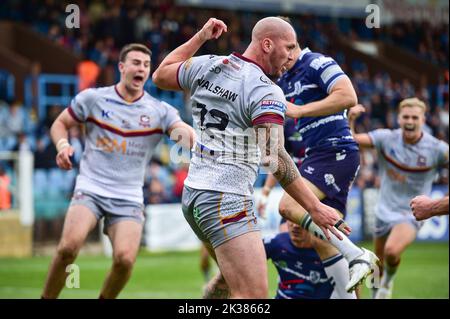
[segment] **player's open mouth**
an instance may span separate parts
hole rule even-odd
[[[137,75],[133,77],[133,82],[140,84],[143,82],[144,78],[144,77],[140,75]]]
[[[406,131],[412,132],[415,131],[415,126],[413,125],[405,125],[404,128],[405,132]]]

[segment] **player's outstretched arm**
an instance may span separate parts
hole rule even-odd
[[[69,114],[68,109],[65,109],[56,119],[52,125],[50,131],[51,138],[56,147],[57,151],[56,162],[58,166],[62,169],[68,170],[72,169],[72,164],[70,158],[73,155],[74,151],[68,140],[68,132],[70,128],[80,124]]]
[[[206,23],[201,30],[196,33],[191,39],[168,54],[155,71],[152,76],[152,79],[156,86],[162,89],[173,90],[182,90],[178,84],[177,75],[178,69],[181,63],[192,57],[207,40],[219,38],[223,32],[227,32],[227,25],[222,21],[211,17]]]
[[[365,112],[365,108],[360,104],[358,104],[349,109],[348,116],[348,117],[350,129],[354,139],[361,147],[373,147],[373,143],[371,138],[370,137],[367,133],[356,133],[355,130],[355,122],[358,117],[364,112]]]
[[[333,227],[341,218],[334,209],[321,203],[311,190],[305,184],[296,166],[284,147],[284,141],[283,126],[278,124],[268,123],[255,125],[257,142],[262,154],[261,162],[264,166],[269,168],[273,174],[285,191],[309,212],[313,220],[322,230],[328,239],[330,238],[328,231],[329,229],[337,238],[342,239],[341,234]],[[293,220],[296,224],[298,221]]]
[[[430,218],[434,216],[447,215],[449,214],[449,196],[445,196],[444,198],[438,199],[432,199],[423,195],[419,195],[421,196],[417,196],[411,200],[410,205],[416,220],[421,221]]]
[[[315,117],[329,115],[337,113],[349,108],[357,104],[357,95],[350,80],[346,75],[337,80],[327,97],[319,101],[311,102],[300,107],[288,101],[287,106],[286,116],[293,118],[310,117]]]

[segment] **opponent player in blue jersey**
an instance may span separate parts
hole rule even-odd
[[[413,214],[418,200],[411,201],[414,197],[420,194],[430,195],[433,181],[439,167],[448,166],[449,158],[449,145],[422,130],[425,123],[426,106],[424,102],[416,98],[409,98],[399,102],[398,117],[399,130],[379,129],[366,133],[353,134],[360,147],[374,147],[377,151],[379,158],[379,174],[381,178],[380,196],[375,211],[375,228],[374,237],[375,251],[381,261],[384,261],[384,268],[380,286],[374,297],[378,299],[389,299],[392,295],[394,277],[398,269],[402,253],[414,240],[423,222],[418,222]],[[349,120],[353,130],[355,120],[365,109],[360,105],[356,105],[349,113]]]
[[[334,283],[332,278],[328,278],[325,272],[324,267],[319,257],[313,248],[313,242],[318,240],[297,224],[290,221],[287,221],[281,225],[287,225],[287,230],[280,233],[275,236],[264,238],[264,245],[267,257],[276,266],[279,276],[278,287],[275,299],[333,299],[337,297],[333,292]],[[342,256],[338,256],[337,259],[342,259]]]
[[[298,120],[294,138],[305,151],[305,157],[299,167],[300,172],[309,187],[322,202],[336,209],[341,215],[345,217],[348,192],[359,168],[359,149],[351,134],[346,114],[348,108],[356,104],[357,98],[350,80],[335,61],[330,57],[297,46],[294,55],[293,64],[285,67],[289,70],[278,80],[278,85],[282,88],[289,103],[287,115]],[[330,241],[318,240],[314,245],[322,261],[330,266],[324,268],[328,276],[335,280],[338,298],[356,298],[352,292],[376,266],[377,258],[372,252],[358,247],[347,238],[339,242],[332,236]],[[281,200],[279,207],[280,214],[287,219],[297,221],[306,229],[317,236],[310,227],[311,223],[305,209],[295,202],[286,192]],[[269,176],[263,190],[263,196],[267,196],[276,182]],[[340,253],[346,258],[330,264],[326,261],[335,260]]]

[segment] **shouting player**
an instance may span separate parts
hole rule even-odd
[[[364,106],[358,105],[349,110],[349,118],[353,135],[357,143],[363,147],[373,147],[377,150],[379,161],[379,173],[381,177],[380,195],[375,212],[376,217],[374,239],[376,254],[384,264],[384,268],[380,285],[374,296],[377,300],[391,298],[393,286],[393,280],[398,268],[403,251],[413,242],[422,223],[416,220],[410,208],[410,201],[419,194],[429,194],[438,167],[448,165],[449,145],[422,130],[425,123],[426,106],[424,102],[416,98],[409,98],[400,102],[398,112],[398,118],[399,130],[379,129],[366,133],[354,133],[354,121],[364,110]]]
[[[164,134],[175,135],[177,142],[182,135],[186,143],[193,142],[195,132],[186,124],[182,122],[176,109],[166,103],[157,100],[144,91],[144,84],[149,77],[151,53],[146,46],[139,44],[130,44],[121,49],[119,66],[120,82],[115,86],[84,90],[73,99],[70,106],[60,114],[51,127],[51,135],[58,152],[56,159],[58,167],[67,170],[72,169],[71,157],[74,150],[67,140],[69,128],[84,123],[86,128],[86,143],[72,200],[66,216],[63,230],[56,254],[51,264],[43,292],[41,298],[57,298],[64,285],[67,274],[66,267],[74,261],[89,232],[93,230],[100,219],[104,217],[104,231],[110,238],[113,250],[113,264],[100,292],[100,298],[116,298],[130,277],[140,243],[144,220],[143,187],[145,168],[156,146]]]
[[[170,53],[163,61],[153,75],[154,83],[162,89],[187,90],[191,98],[198,139],[194,148],[188,176],[185,182],[182,201],[184,215],[197,236],[209,247],[211,254],[215,256],[232,298],[268,298],[267,268],[265,254],[256,218],[254,214],[253,185],[256,179],[260,162],[271,169],[283,188],[297,201],[306,207],[316,224],[317,231],[329,237],[329,231],[341,238],[340,232],[334,227],[338,223],[347,234],[349,229],[345,228],[338,215],[333,209],[321,203],[306,186],[292,160],[284,148],[283,127],[286,100],[281,90],[267,76],[280,76],[286,64],[291,61],[296,43],[296,35],[291,25],[279,18],[269,17],[257,22],[252,31],[252,40],[244,54],[234,53],[228,56],[206,56],[192,57],[206,40],[219,38],[228,28],[222,21],[212,18],[188,41]]]

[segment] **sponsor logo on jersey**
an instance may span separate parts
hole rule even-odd
[[[332,116],[328,116],[317,121],[315,121],[309,124],[302,128],[298,131],[302,137],[308,130],[315,129],[318,127],[329,123],[332,122],[345,119],[343,115],[330,115]]]
[[[302,269],[303,267],[303,263],[299,261],[298,260],[294,266],[294,267],[298,269]]]
[[[320,282],[321,278],[321,276],[319,272],[311,270],[310,273],[309,277],[311,282],[314,284],[318,284]]]
[[[337,192],[339,192],[341,191],[340,187],[336,184],[335,178],[333,174],[326,174],[325,173],[324,178],[326,185],[330,186],[330,185],[334,187]]]
[[[417,161],[417,166],[421,166],[422,167],[426,166],[426,164],[427,160],[425,156],[421,155],[419,155]]]
[[[310,89],[318,88],[318,85],[314,84],[310,84],[302,85],[300,80],[294,83],[294,89],[292,92],[288,93],[285,95],[287,99],[288,98],[293,97],[299,95],[303,92]]]
[[[115,152],[125,154],[127,150],[127,145],[126,140],[122,140],[121,142],[117,139],[113,138],[112,140],[111,138],[104,136],[106,137],[97,137],[96,145],[97,147],[102,149],[103,151],[107,153],[111,153]]]
[[[336,161],[340,161],[345,159],[346,158],[346,154],[345,151],[341,153],[336,153]]]
[[[139,125],[143,127],[150,127],[150,117],[147,115],[142,115],[141,114],[140,119]]]
[[[130,122],[126,120],[122,120],[122,124],[121,127],[126,129],[130,129],[131,128],[131,124]]]
[[[106,119],[110,119],[113,114],[113,112],[109,110],[103,110],[101,111],[102,115],[102,118]]]
[[[223,64],[228,65],[229,65],[235,69],[235,70],[240,71],[241,67],[242,66],[233,61],[226,58],[222,61]]]
[[[209,71],[216,74],[220,74],[222,70],[219,66],[212,66]]]
[[[284,113],[286,110],[286,106],[283,102],[274,100],[263,100],[261,103],[261,109],[264,110],[273,110],[277,111],[282,112]]]
[[[273,84],[274,84],[270,79],[265,76],[260,76],[260,81],[266,84],[272,85]]]
[[[390,178],[392,180],[396,181],[400,183],[406,183],[407,177],[399,172],[398,172],[392,168],[388,168],[386,172],[387,172],[387,174]]]
[[[318,70],[319,68],[323,68],[333,63],[335,61],[330,57],[321,56],[311,61],[310,65],[313,69]]]
[[[309,166],[303,171],[306,173],[312,175],[315,169],[313,167]]]

